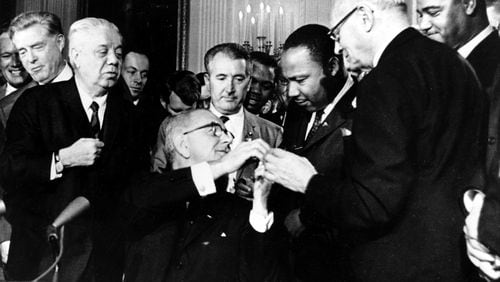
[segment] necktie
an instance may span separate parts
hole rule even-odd
[[[222,115],[224,116],[220,116],[220,118],[224,124],[229,120],[229,117]]]
[[[99,139],[100,125],[98,114],[99,105],[95,102],[91,102],[93,103],[90,106],[90,107],[92,111],[92,115],[90,124],[91,126],[91,136],[94,138]]]
[[[316,132],[319,128],[321,124],[321,119],[324,112],[322,111],[324,110],[319,110],[321,111],[317,111],[316,114],[312,127],[307,137],[307,139],[310,139]]]

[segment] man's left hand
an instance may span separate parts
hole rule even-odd
[[[264,177],[270,181],[278,183],[291,190],[297,192],[305,193],[308,183],[313,175],[317,174],[317,172],[313,165],[305,158],[286,151],[281,149],[271,149],[264,159],[264,164],[265,168]]]

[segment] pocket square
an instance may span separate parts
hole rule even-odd
[[[352,133],[349,129],[345,128],[340,128],[343,137],[347,136],[351,136]]]

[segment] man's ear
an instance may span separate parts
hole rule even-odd
[[[366,32],[370,32],[373,27],[374,23],[374,17],[373,10],[368,6],[364,4],[360,5],[357,12],[361,13],[361,15],[363,30]]]
[[[58,48],[60,51],[61,53],[64,48],[65,44],[65,38],[63,34],[60,34],[56,35],[56,40]]]
[[[71,48],[68,55],[73,67],[78,69],[80,64],[79,63],[79,51],[77,49],[73,48]]]
[[[469,16],[473,14],[475,12],[477,5],[477,1],[475,0],[462,0],[462,4],[464,8],[465,13]]]
[[[209,81],[210,82],[209,74],[210,73],[206,72],[203,77],[204,77],[204,81],[206,86],[209,91],[210,91],[210,85]]]
[[[182,134],[178,134],[180,135],[175,136],[173,140],[174,144],[174,148],[177,153],[185,159],[189,159],[190,157],[190,150],[189,145],[186,139],[186,135]]]
[[[339,60],[337,57],[333,56],[334,57],[331,57],[328,63],[328,68],[327,70],[329,75],[334,76],[335,76],[340,69],[340,65]]]

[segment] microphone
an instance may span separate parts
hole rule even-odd
[[[47,229],[47,237],[49,242],[53,242],[58,240],[59,238],[57,230],[62,226],[66,224],[71,221],[85,211],[90,208],[90,204],[89,200],[85,197],[79,196],[69,203],[66,207],[53,222]]]
[[[4,215],[6,212],[6,207],[4,201],[0,199],[0,216]]]

